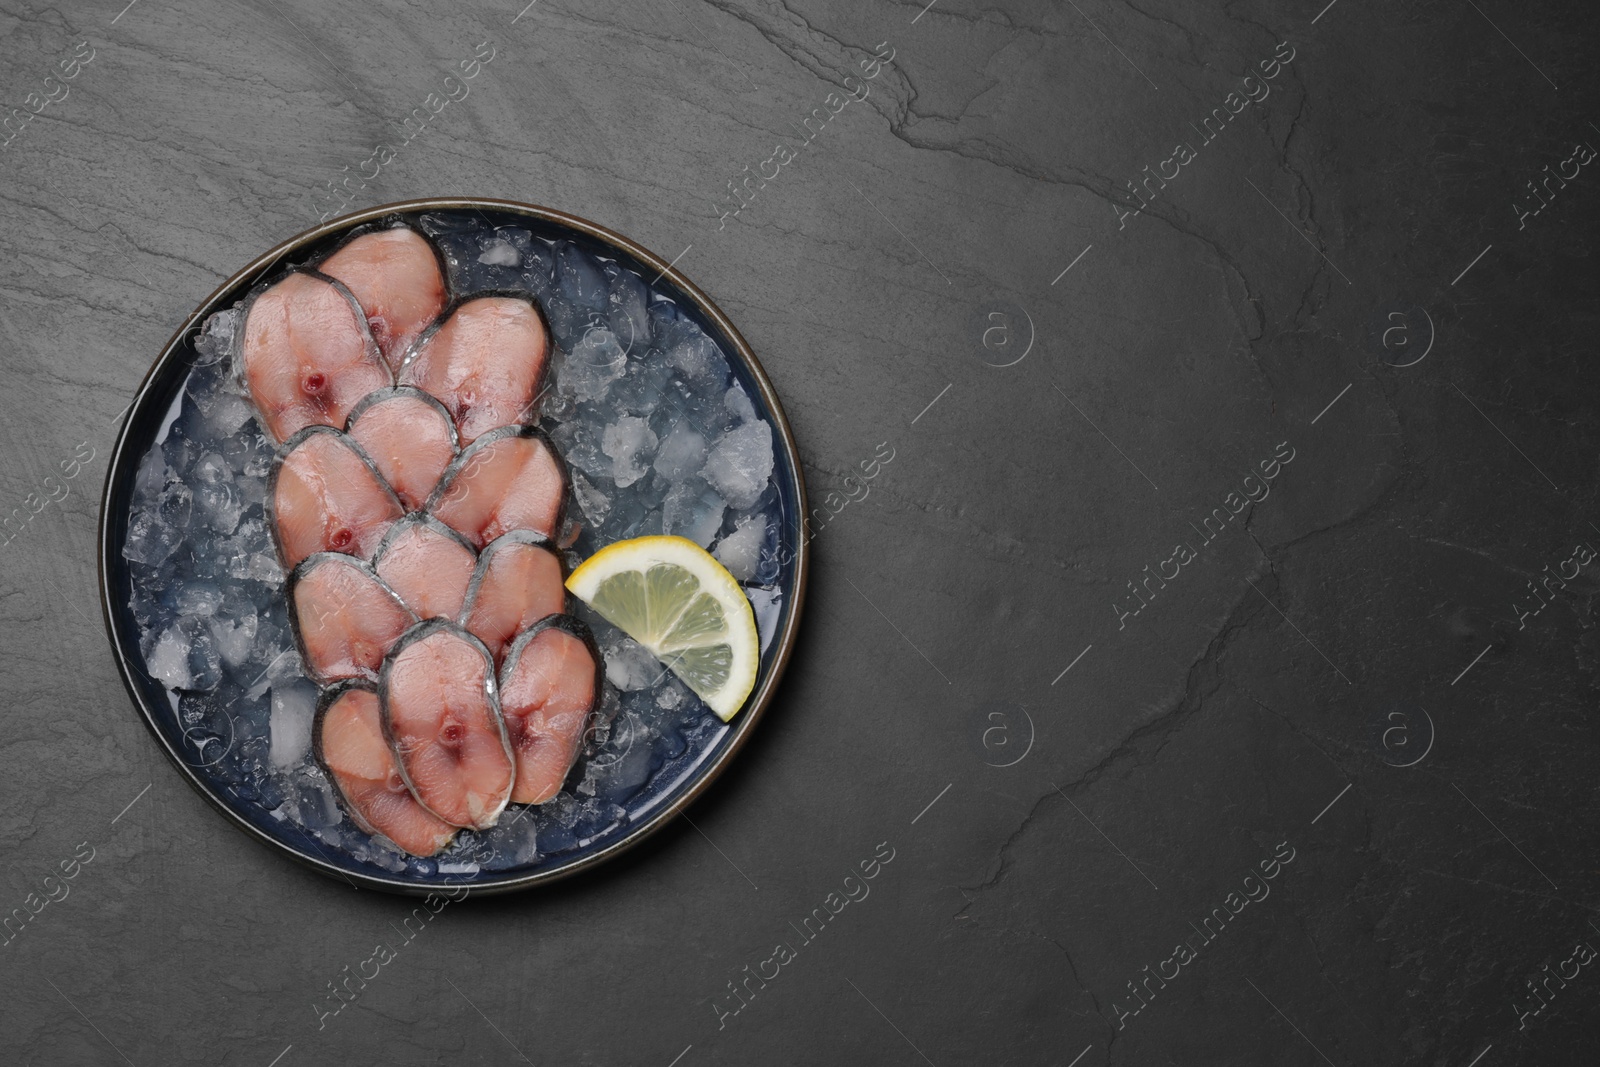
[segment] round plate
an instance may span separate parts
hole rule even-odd
[[[400,893],[425,894],[441,887],[469,886],[473,892],[502,892],[552,881],[606,861],[650,835],[707,788],[741,749],[769,705],[796,638],[808,572],[808,548],[802,529],[807,507],[799,454],[775,391],[745,339],[711,300],[668,262],[630,240],[589,221],[550,209],[500,200],[443,198],[392,203],[327,222],[273,248],[235,274],[193,312],[165,347],[137,391],[111,457],[100,517],[99,564],[102,606],[113,650],[124,682],[147,726],[178,771],[239,830],[315,870],[348,882]],[[202,717],[150,673],[131,599],[135,590],[132,566],[124,556],[141,460],[166,437],[195,365],[204,363],[196,346],[209,316],[232,307],[254,287],[290,267],[317,259],[355,228],[401,215],[414,226],[422,220],[461,219],[471,215],[496,232],[506,227],[529,232],[536,242],[569,242],[603,264],[606,260],[644,279],[652,301],[672,300],[678,319],[691,323],[719,346],[737,383],[773,432],[774,465],[767,506],[782,519],[769,529],[767,550],[778,571],[767,585],[769,610],[762,622],[762,658],[756,686],[744,708],[729,724],[699,725],[685,752],[651,760],[643,785],[621,802],[613,820],[587,836],[573,831],[548,852],[542,845],[527,862],[483,865],[473,862],[396,861],[391,854],[385,867],[330,843],[298,820],[283,816],[283,799],[228,785],[218,753],[232,749],[236,739],[200,722]],[[606,758],[591,742],[585,758]],[[256,725],[257,752],[267,744]]]

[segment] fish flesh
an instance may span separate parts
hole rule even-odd
[[[382,666],[378,690],[384,729],[404,780],[420,803],[433,814],[452,825],[476,829],[493,827],[508,802],[514,777],[514,765],[499,704],[492,658],[479,640],[449,620],[435,619],[420,624],[401,637]]]
[[[539,430],[524,426],[507,426],[484,435],[453,462],[427,506],[429,512],[462,534],[478,548],[514,529],[528,529],[553,538],[560,527],[568,486],[566,467],[551,443]]]
[[[266,517],[284,571],[291,626],[305,676],[322,688],[313,729],[313,751],[355,826],[417,856],[433,856],[449,847],[458,830],[493,828],[508,803],[543,804],[561,792],[604,694],[603,658],[590,631],[567,611],[560,537],[577,538],[577,528],[563,525],[571,482],[566,464],[550,439],[534,425],[554,343],[541,305],[525,292],[453,294],[443,256],[424,233],[403,226],[359,230],[311,266],[292,269],[247,298],[238,330],[236,375],[278,449],[267,484]]]
[[[268,484],[269,521],[284,570],[293,570],[303,560],[316,552],[336,551],[370,560],[390,526],[405,513],[405,508],[367,456],[350,437],[330,427],[316,426],[304,429],[286,442],[276,459]]]
[[[320,686],[351,678],[376,678],[387,653],[418,619],[395,593],[378,578],[368,564],[340,553],[318,553],[307,558],[291,575],[287,586],[292,624],[305,671]]]
[[[588,725],[602,693],[602,658],[590,631],[580,620],[559,614],[545,619],[522,633],[512,645],[501,671],[500,697],[507,733],[516,761],[516,777],[510,799],[516,803],[541,804],[557,796],[577,757]]]
[[[543,381],[550,345],[549,332],[537,306],[526,295],[485,295],[465,301],[436,330],[422,338],[399,370],[400,383],[420,387],[439,399],[454,417],[463,448],[490,430],[527,420]]]
[[[499,664],[508,645],[518,634],[544,617],[565,611],[565,589],[561,561],[547,538],[528,530],[512,530],[488,544],[479,557],[460,616],[461,625],[481,639]]]
[[[373,390],[393,385],[393,374],[370,335],[363,312],[348,291],[330,279],[305,272],[293,272],[249,300],[243,324],[241,351],[242,379],[270,437],[282,443],[310,424],[343,428],[354,405]]]
[[[313,755],[333,783],[346,810],[362,832],[384,836],[405,852],[419,856],[434,855],[446,846],[458,830],[427,811],[410,793],[383,733],[379,703],[374,686],[364,682],[348,682],[325,690],[319,701],[313,733]]]
[[[420,390],[405,386],[374,391],[356,405],[350,414],[347,433],[363,450],[408,510],[420,510],[458,451],[455,425],[440,401]]]
[[[408,516],[393,525],[379,547],[374,563],[377,574],[420,619],[439,617],[455,619],[461,614],[478,560],[477,552],[459,533],[430,516],[421,513]]]
[[[363,233],[343,244],[318,266],[320,272],[340,281],[349,289],[365,315],[372,336],[389,365],[397,370],[408,348],[439,315],[448,299],[439,255],[429,241],[416,231],[402,226]]]

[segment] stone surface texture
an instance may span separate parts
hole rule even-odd
[[[0,948],[0,1061],[19,1064],[938,1064],[1544,1065],[1594,1062],[1600,1016],[1600,794],[1597,790],[1600,562],[1570,563],[1580,542],[1599,546],[1596,212],[1596,7],[1580,2],[1033,0],[675,0],[638,4],[108,0],[67,8],[24,2],[0,10],[7,143],[0,154],[1,511],[11,515],[1,550],[0,912],[32,914]],[[264,249],[345,209],[457,193],[542,203],[602,222],[678,263],[748,336],[785,401],[818,514],[806,625],[779,699],[731,771],[674,826],[605,869],[541,891],[426,910],[304,871],[235,832],[181,781],[139,721],[117,677],[98,609],[94,529],[120,412],[175,327],[215,287]],[[846,481],[883,447],[894,456],[866,486]],[[469,81],[446,80],[475,56],[493,55]]]

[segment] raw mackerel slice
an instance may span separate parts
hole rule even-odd
[[[407,386],[373,391],[352,409],[347,432],[362,448],[408,510],[420,510],[458,450],[455,427],[448,412],[429,394]]]
[[[516,761],[516,778],[510,799],[515,803],[542,804],[558,794],[578,755],[586,728],[602,692],[602,658],[586,625],[565,615],[546,618],[519,636],[510,649],[501,673],[501,701],[506,727]]]
[[[393,374],[370,336],[360,307],[346,290],[325,278],[296,271],[250,299],[243,327],[242,378],[269,434],[281,443],[309,425],[345,426],[351,408],[371,391],[393,385]]]
[[[338,553],[320,553],[307,558],[290,576],[287,590],[294,630],[306,674],[321,686],[349,678],[375,679],[386,655],[417,618],[388,587],[377,578],[368,564]]]
[[[542,381],[550,347],[548,332],[538,309],[528,297],[493,295],[471,299],[457,307],[437,330],[422,338],[399,371],[400,382],[422,388],[439,399],[454,417],[464,447],[488,431],[528,419]]]
[[[498,701],[492,660],[482,643],[452,622],[436,618],[411,629],[394,648],[380,672],[379,695],[385,732],[405,781],[425,808],[451,825],[483,830],[494,825],[508,801],[514,777],[514,766]]]
[[[552,538],[559,528],[567,490],[567,472],[561,459],[544,434],[530,427],[509,426],[488,433],[454,460],[428,504],[428,511],[466,537],[478,548],[514,529],[528,529]]]
[[[291,570],[310,555],[326,550],[370,559],[390,526],[404,514],[404,507],[364,453],[348,436],[326,426],[307,427],[288,441],[280,451],[269,480],[268,495],[269,522],[284,570]]]
[[[402,778],[383,733],[378,698],[369,682],[348,682],[324,691],[319,703],[313,738],[313,750],[316,760],[330,778],[353,822],[366,833],[384,836],[409,854],[428,857],[443,849],[457,830],[419,805]]]
[[[375,567],[379,577],[397,594],[420,619],[439,617],[454,619],[461,613],[477,561],[476,551],[459,533],[430,516],[416,513],[396,523],[385,537],[375,559]]]
[[[481,552],[460,616],[460,623],[482,641],[499,664],[510,641],[539,620],[565,611],[565,592],[561,562],[548,539],[530,530],[513,530],[490,542]]]
[[[398,368],[408,347],[441,312],[448,297],[438,255],[427,238],[403,226],[390,229],[368,232],[347,242],[318,266],[319,271],[341,281],[351,291],[364,313],[373,337],[392,368]]]

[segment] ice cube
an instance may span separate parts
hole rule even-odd
[[[176,608],[179,614],[187,616],[210,616],[215,614],[223,603],[223,593],[215,583],[201,580],[187,584],[179,592],[176,599]]]
[[[520,831],[503,847],[505,857],[511,866],[521,866],[533,863],[539,857],[538,837],[535,823],[531,820],[525,820],[516,829]]]
[[[240,520],[244,506],[233,483],[229,480],[197,485],[194,497],[195,510],[206,528],[217,534],[225,535],[230,534],[235,530]]]
[[[604,649],[605,668],[607,679],[620,690],[627,692],[643,690],[651,687],[663,674],[665,669],[655,656],[637,642],[624,636]]]
[[[205,484],[214,484],[231,481],[231,469],[225,458],[217,452],[207,452],[196,462],[193,473],[193,480]]]
[[[589,482],[579,470],[572,470],[571,475],[573,491],[581,509],[590,524],[602,523],[610,510],[610,505],[606,497]]]
[[[478,257],[478,263],[495,266],[517,267],[521,265],[522,259],[521,254],[513,244],[503,239],[495,239],[489,243],[485,249]]]
[[[273,587],[283,584],[284,576],[282,569],[275,555],[269,550],[263,550],[249,555],[247,577]]]
[[[737,509],[747,508],[753,505],[766,487],[773,469],[774,460],[771,428],[764,422],[756,421],[743,424],[729,431],[715,446],[708,457],[702,473],[707,482],[721,493],[729,505]]]
[[[272,656],[271,660],[263,665],[246,693],[246,697],[251,700],[260,699],[271,687],[304,677],[298,654],[294,649],[283,648],[267,634],[263,634],[257,645],[258,650],[264,649]]]
[[[228,553],[226,561],[226,571],[229,576],[236,579],[245,579],[250,577],[250,562],[253,550],[247,546],[241,548],[241,542],[237,538],[224,542],[222,546]]]
[[[633,492],[618,492],[612,500],[612,509],[605,523],[607,539],[623,539],[661,532],[659,525],[659,511],[652,512],[640,494]],[[658,522],[652,530],[645,528],[653,512]]]
[[[321,830],[337,826],[343,816],[329,782],[319,773],[314,774],[297,774],[292,802],[294,819],[310,830]]]
[[[622,377],[628,368],[627,354],[609,328],[595,327],[587,330],[565,355],[558,369],[558,385],[561,390],[581,400],[598,400],[604,396],[613,382]]]
[[[304,760],[309,750],[312,726],[317,698],[316,688],[304,681],[293,681],[272,686],[270,732],[271,741],[270,762],[275,769],[284,770],[295,766]]]
[[[236,477],[252,471],[259,475],[267,473],[274,451],[258,428],[253,427],[247,432],[235,433],[220,442],[219,450]],[[260,463],[264,459],[266,464]]]
[[[556,249],[556,277],[558,290],[562,296],[576,304],[597,311],[603,307],[609,294],[609,286],[601,269],[594,259],[571,243],[564,243]]]
[[[476,853],[483,868],[491,870],[503,870],[532,863],[539,856],[537,822],[530,809],[509,811],[493,829],[487,833],[480,852]]]
[[[710,442],[716,442],[737,425],[737,421],[724,402],[724,390],[719,382],[712,385],[683,386],[677,403],[683,416]]]
[[[180,539],[177,531],[154,515],[143,511],[137,511],[131,516],[122,553],[127,559],[153,567],[159,565],[171,555],[177,547]]]
[[[220,617],[213,619],[213,632],[219,654],[223,662],[228,668],[236,670],[242,667],[249,661],[253,643],[258,629],[258,618],[254,611],[250,610],[236,620],[230,620]]]
[[[219,437],[227,438],[237,433],[255,415],[251,405],[241,397],[231,394],[224,394],[216,399],[207,415],[208,428]]]
[[[648,314],[651,321],[653,340],[663,349],[667,349],[680,338],[684,323],[677,306],[671,299],[657,294],[648,306]]]
[[[625,415],[604,430],[601,445],[603,451],[613,459],[612,477],[618,488],[625,488],[639,479],[647,470],[646,462],[658,443],[658,439],[644,419]]]
[[[624,809],[606,799],[593,798],[580,803],[578,818],[574,824],[573,831],[580,845],[585,845],[593,841],[611,827],[618,824],[621,817],[626,814]]]
[[[642,355],[651,338],[650,321],[647,308],[649,291],[637,274],[627,270],[620,270],[611,278],[607,311],[612,331],[631,354],[637,357]]]
[[[221,658],[209,620],[200,618],[180,618],[178,627],[186,643],[188,672],[190,676],[188,688],[200,691],[214,690],[222,680]]]
[[[671,398],[671,368],[658,358],[635,358],[630,360],[627,371],[623,378],[612,386],[610,393],[611,403],[620,409],[647,417]],[[637,357],[640,353],[636,351],[632,354]]]
[[[247,512],[253,507],[264,509],[266,500],[266,482],[264,478],[241,477],[234,481],[233,485],[242,509]]]
[[[715,343],[701,333],[673,345],[667,352],[667,361],[681,372],[685,380],[694,385],[720,385],[720,379],[726,368],[726,363]]]
[[[172,481],[161,492],[158,507],[159,516],[161,521],[177,530],[183,530],[188,526],[192,513],[193,494],[188,486],[178,481]]]
[[[169,689],[187,689],[191,687],[188,650],[184,635],[175,625],[163,632],[157,639],[152,650],[146,655],[146,667],[152,677],[159,681]]]
[[[619,801],[631,796],[648,779],[653,760],[653,746],[650,742],[649,728],[631,715],[618,722],[616,733],[607,748],[616,752],[615,759],[598,759],[590,763],[586,776],[588,786],[598,798],[607,801]]]
[[[749,581],[755,575],[767,537],[767,527],[764,519],[757,515],[743,520],[734,531],[721,539],[713,554],[729,571],[735,579],[741,582]]]
[[[557,432],[568,427],[575,428],[574,420],[578,405],[577,399],[561,385],[557,377],[555,388],[545,388],[543,398],[534,414],[535,418],[542,420],[554,438]],[[555,362],[552,366],[558,367],[565,357],[559,353],[553,355]]]
[[[679,420],[661,442],[653,465],[655,470],[670,483],[677,484],[692,474],[697,473],[704,464],[707,454],[706,440],[685,420]]]
[[[662,506],[662,533],[681,536],[707,548],[721,527],[725,509],[724,499],[700,478],[691,478],[673,487],[667,494]]]
[[[548,295],[554,278],[555,266],[554,252],[549,242],[543,239],[533,240],[527,231],[511,230],[510,237],[522,253],[525,265],[522,277],[528,288],[540,298],[542,303],[549,304]]]
[[[162,492],[167,480],[167,466],[161,449],[151,449],[141,460],[135,480],[134,490],[135,500],[143,502],[152,501]]]
[[[747,422],[754,421],[757,417],[753,404],[741,385],[735,382],[727,391],[724,397],[724,405],[732,416],[739,422]]]
[[[221,682],[221,663],[208,620],[196,618],[180,618],[161,632],[147,647],[145,658],[146,671],[170,689],[179,690],[210,691]]]
[[[669,679],[659,689],[656,694],[656,704],[661,708],[669,711],[677,708],[682,701],[684,691],[682,685],[674,679]]]
[[[220,387],[222,375],[219,368],[204,362],[193,369],[184,386],[185,395],[180,420],[191,436],[200,436],[212,410],[226,394]]]
[[[593,479],[608,478],[612,477],[613,459],[602,451],[598,443],[586,435],[575,438],[567,448],[563,450],[563,455],[569,466],[579,468]]]
[[[208,318],[195,342],[198,367],[216,363],[230,352],[236,335],[240,312],[236,307],[215,313]]]
[[[404,872],[408,855],[393,847],[385,847],[375,840],[371,840],[369,844],[369,861],[378,866],[392,873]]]
[[[576,808],[576,799],[569,793],[564,791],[538,809],[541,820],[541,852],[546,855],[556,855],[573,847],[576,843],[570,832],[570,823]]]
[[[647,509],[654,511],[659,509],[672,484],[659,474],[652,472],[630,489]]]
[[[172,426],[162,446],[168,469],[175,476],[188,472],[201,451],[190,438],[179,432],[177,426]]]
[[[579,341],[587,330],[596,325],[595,313],[553,294],[544,306],[554,340],[561,351],[567,351]]]
[[[254,439],[258,444],[253,453],[246,461],[240,472],[242,476],[254,479],[263,479],[263,493],[264,491],[264,480],[270,471],[275,457],[275,451],[262,434],[255,434]]]

